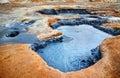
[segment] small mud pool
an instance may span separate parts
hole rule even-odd
[[[63,26],[56,29],[59,30],[63,32],[63,38],[62,42],[60,42],[52,43],[46,46],[45,48],[37,50],[37,51],[40,55],[47,63],[48,65],[60,70],[60,71],[65,72],[76,71],[81,69],[86,68],[92,65],[98,61],[101,57],[101,54],[99,50],[99,47],[97,47],[104,39],[111,36],[112,35],[110,35],[99,30],[92,27],[93,26],[87,25],[81,25],[77,26]]]

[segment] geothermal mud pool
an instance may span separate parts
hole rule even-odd
[[[37,51],[41,56],[48,64],[49,65],[60,70],[64,72],[67,72],[79,70],[87,67],[95,63],[101,58],[101,54],[97,46],[99,46],[100,43],[106,38],[112,36],[110,35],[105,33],[92,27],[93,26],[85,25],[81,25],[73,27],[69,26],[64,26],[57,29],[63,32],[63,42],[52,43],[48,45],[48,46],[43,49],[41,49]]]
[[[86,68],[92,65],[102,58],[101,52],[99,50],[99,46],[103,40],[109,37],[120,34],[120,29],[115,29],[107,27],[102,26],[103,23],[117,21],[119,20],[120,22],[120,18],[111,17],[102,15],[95,15],[95,16],[85,9],[63,9],[59,10],[49,9],[45,9],[40,11],[35,11],[37,12],[44,15],[53,15],[51,16],[56,18],[60,16],[59,21],[58,21],[54,23],[50,24],[49,28],[50,27],[54,30],[58,30],[62,32],[62,36],[44,40],[40,40],[33,34],[27,33],[28,31],[27,27],[32,26],[32,24],[36,23],[36,20],[32,20],[26,23],[27,22],[16,22],[11,24],[7,27],[2,27],[1,25],[0,29],[4,31],[0,33],[0,42],[1,44],[8,43],[24,43],[31,44],[30,48],[35,51],[46,61],[48,65],[53,67],[63,72],[68,72],[75,71]],[[68,17],[72,15],[75,16],[73,15],[78,14],[80,17],[75,18],[71,19],[65,19],[62,17],[66,16]]]

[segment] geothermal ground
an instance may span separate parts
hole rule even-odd
[[[114,37],[119,36],[120,32],[120,16],[119,18],[120,12],[119,8],[120,6],[117,4],[106,4],[103,9],[103,7],[101,3],[99,5],[95,4],[89,4],[89,5],[85,7],[86,4],[66,5],[49,5],[49,6],[41,4],[18,4],[20,5],[14,4],[0,4],[0,9],[1,7],[0,14],[0,46],[2,47],[13,44],[13,47],[18,44],[29,44],[28,49],[30,49],[35,52],[40,56],[47,65],[53,69],[57,69],[58,71],[66,73],[67,72],[73,72],[80,71],[83,69],[90,68],[88,67],[92,66],[97,63],[98,64],[100,60],[105,56],[100,48],[101,43],[105,40],[105,39]],[[1,78],[5,77],[0,74],[0,78]],[[0,48],[1,54],[2,52],[2,48]],[[9,6],[12,8],[6,7],[4,6]],[[49,78],[55,78],[53,77],[46,77]],[[88,78],[91,76],[87,77],[87,76],[84,78]],[[15,51],[14,48],[11,50]],[[0,71],[2,74],[2,69]],[[105,78],[103,77],[98,77],[101,78]],[[47,78],[45,77],[43,76],[43,78]],[[115,77],[113,78],[117,78],[119,77]],[[120,62],[117,63],[120,64]],[[42,77],[37,77],[40,78]]]

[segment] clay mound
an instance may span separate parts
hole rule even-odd
[[[29,45],[25,44],[13,44],[1,45],[0,48],[0,78],[119,78],[120,76],[120,68],[119,70],[120,62],[120,44],[120,36],[116,36],[118,37],[109,38],[103,41],[104,42],[100,45],[100,49],[103,57],[102,58],[102,59],[92,66],[82,70],[74,72],[64,73],[63,73],[48,66],[40,56],[36,53],[32,51],[29,47]]]

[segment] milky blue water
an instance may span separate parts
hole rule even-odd
[[[89,58],[91,55],[91,49],[93,49],[100,45],[101,42],[106,38],[110,37],[112,36],[108,34],[96,29],[89,25],[80,25],[78,26],[73,26],[75,27],[70,26],[66,26],[60,27],[56,30],[59,30],[63,32],[63,42],[53,43],[49,44],[48,46],[43,49],[38,50],[38,52],[42,58],[46,61],[48,65],[60,70],[61,71],[66,72],[79,70],[85,68],[89,66],[88,60],[89,62]],[[96,50],[96,53],[98,53],[98,50]]]
[[[35,35],[34,34],[30,34],[26,32],[28,31],[25,29],[27,26],[33,25],[32,24],[36,22],[33,20],[30,21],[26,23],[27,22],[15,22],[11,23],[8,27],[0,26],[0,29],[4,31],[0,33],[0,44],[11,43],[21,43],[30,44],[34,42],[39,41]],[[15,34],[13,35],[15,36],[11,37],[10,34]],[[19,32],[19,34],[16,34],[15,31]],[[8,34],[9,34],[9,36],[7,36]]]
[[[13,43],[17,43],[30,44],[39,40],[37,38],[35,35],[25,33],[21,33],[15,37],[8,37],[2,36],[4,37],[0,38],[0,44]]]

